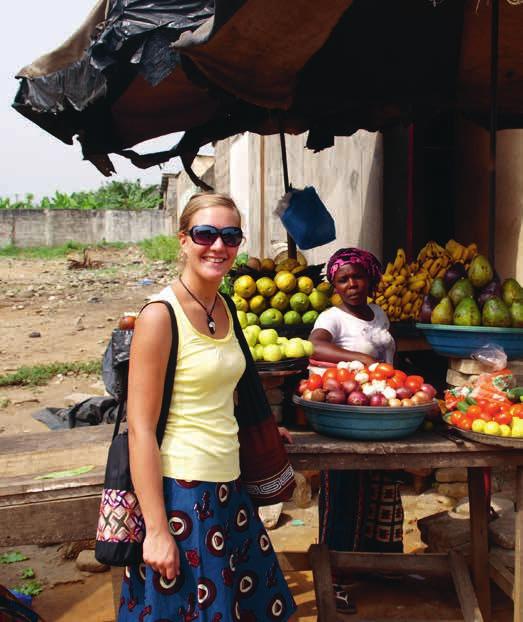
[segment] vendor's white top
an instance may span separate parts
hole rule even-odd
[[[369,321],[360,319],[337,307],[332,307],[320,314],[314,325],[314,329],[323,329],[329,332],[332,336],[334,344],[344,349],[369,355],[377,360],[392,363],[395,350],[394,340],[389,331],[390,323],[387,316],[381,308],[375,304],[369,305],[375,317]]]

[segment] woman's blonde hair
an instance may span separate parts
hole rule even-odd
[[[239,221],[239,226],[241,226],[241,214],[238,208],[232,198],[224,194],[209,192],[203,192],[192,195],[182,212],[179,219],[179,233],[187,233],[190,228],[191,221],[194,215],[202,209],[218,207],[225,207],[230,209],[236,213]],[[180,249],[177,262],[177,271],[180,275],[185,265],[186,257],[182,250]]]

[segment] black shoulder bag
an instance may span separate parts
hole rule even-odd
[[[142,546],[145,535],[145,523],[131,479],[127,430],[119,434],[119,427],[125,412],[127,395],[127,378],[125,377],[121,393],[112,442],[109,449],[96,536],[95,557],[99,562],[113,566],[135,565],[142,561]],[[178,332],[175,314],[169,302],[160,300],[167,308],[170,314],[172,334],[172,342],[166,371],[162,404],[156,434],[159,448],[162,441],[167,421],[173,390],[178,348]]]

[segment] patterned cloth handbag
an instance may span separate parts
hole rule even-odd
[[[119,434],[119,429],[125,410],[127,388],[124,382],[119,405],[112,442],[109,450],[99,515],[95,549],[96,559],[102,563],[114,566],[126,566],[142,562],[142,545],[145,535],[145,522],[132,484],[129,460],[128,435],[126,431]],[[163,397],[156,435],[159,447],[162,441],[168,416],[174,383],[178,345],[178,333],[175,315],[171,305],[165,301],[158,301],[166,306],[170,314],[172,331],[172,342],[166,371]]]
[[[244,354],[246,362],[246,369],[237,386],[238,396],[238,403],[235,409],[235,414],[239,428],[239,434],[241,479],[255,505],[262,506],[289,500],[296,485],[293,468],[290,463],[275,419],[272,413],[255,364],[237,317],[235,305],[229,297],[224,296],[231,311],[235,333]]]

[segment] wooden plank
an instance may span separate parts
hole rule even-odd
[[[278,560],[281,570],[284,572],[306,571],[311,570],[311,566],[309,554],[307,552],[295,551],[281,551],[277,553]]]
[[[491,580],[495,582],[498,586],[509,598],[513,599],[514,583],[514,574],[506,567],[501,559],[496,555],[490,552],[489,559],[489,573]]]
[[[522,557],[523,541],[523,467],[518,466],[516,476],[516,500],[515,523],[515,562],[514,585],[514,622],[523,622],[523,561]]]
[[[470,509],[471,551],[473,581],[484,622],[491,622],[491,602],[489,572],[488,527],[488,502],[485,485],[483,468],[468,468],[468,482]]]
[[[470,577],[467,565],[463,556],[455,551],[449,551],[449,564],[454,584],[461,607],[465,622],[483,622],[483,618],[477,598]]]
[[[9,546],[25,544],[40,544],[44,545],[93,538],[95,537],[100,501],[100,494],[78,498],[73,499],[49,501],[40,503],[36,502],[9,507],[0,508],[0,524],[5,526],[0,532],[0,546]]]
[[[318,608],[318,622],[331,622],[337,618],[336,612],[332,580],[332,573],[329,556],[329,551],[326,545],[312,544],[309,549],[310,562],[312,567],[317,608]]]
[[[99,425],[67,430],[21,435],[4,436],[0,437],[0,478],[14,477],[22,475],[35,475],[87,465],[101,466],[106,463],[107,453],[113,430],[113,426],[107,425]]]
[[[27,503],[34,501],[56,500],[62,498],[70,498],[76,496],[83,496],[100,493],[103,486],[105,467],[98,467],[89,472],[78,476],[44,480],[35,479],[35,476],[25,476],[0,480],[0,507]]]
[[[330,562],[332,567],[336,569],[341,568],[348,569],[352,572],[378,572],[410,573],[431,576],[445,576],[449,574],[448,556],[444,554],[424,554],[420,555],[396,553],[370,553],[330,551]]]

